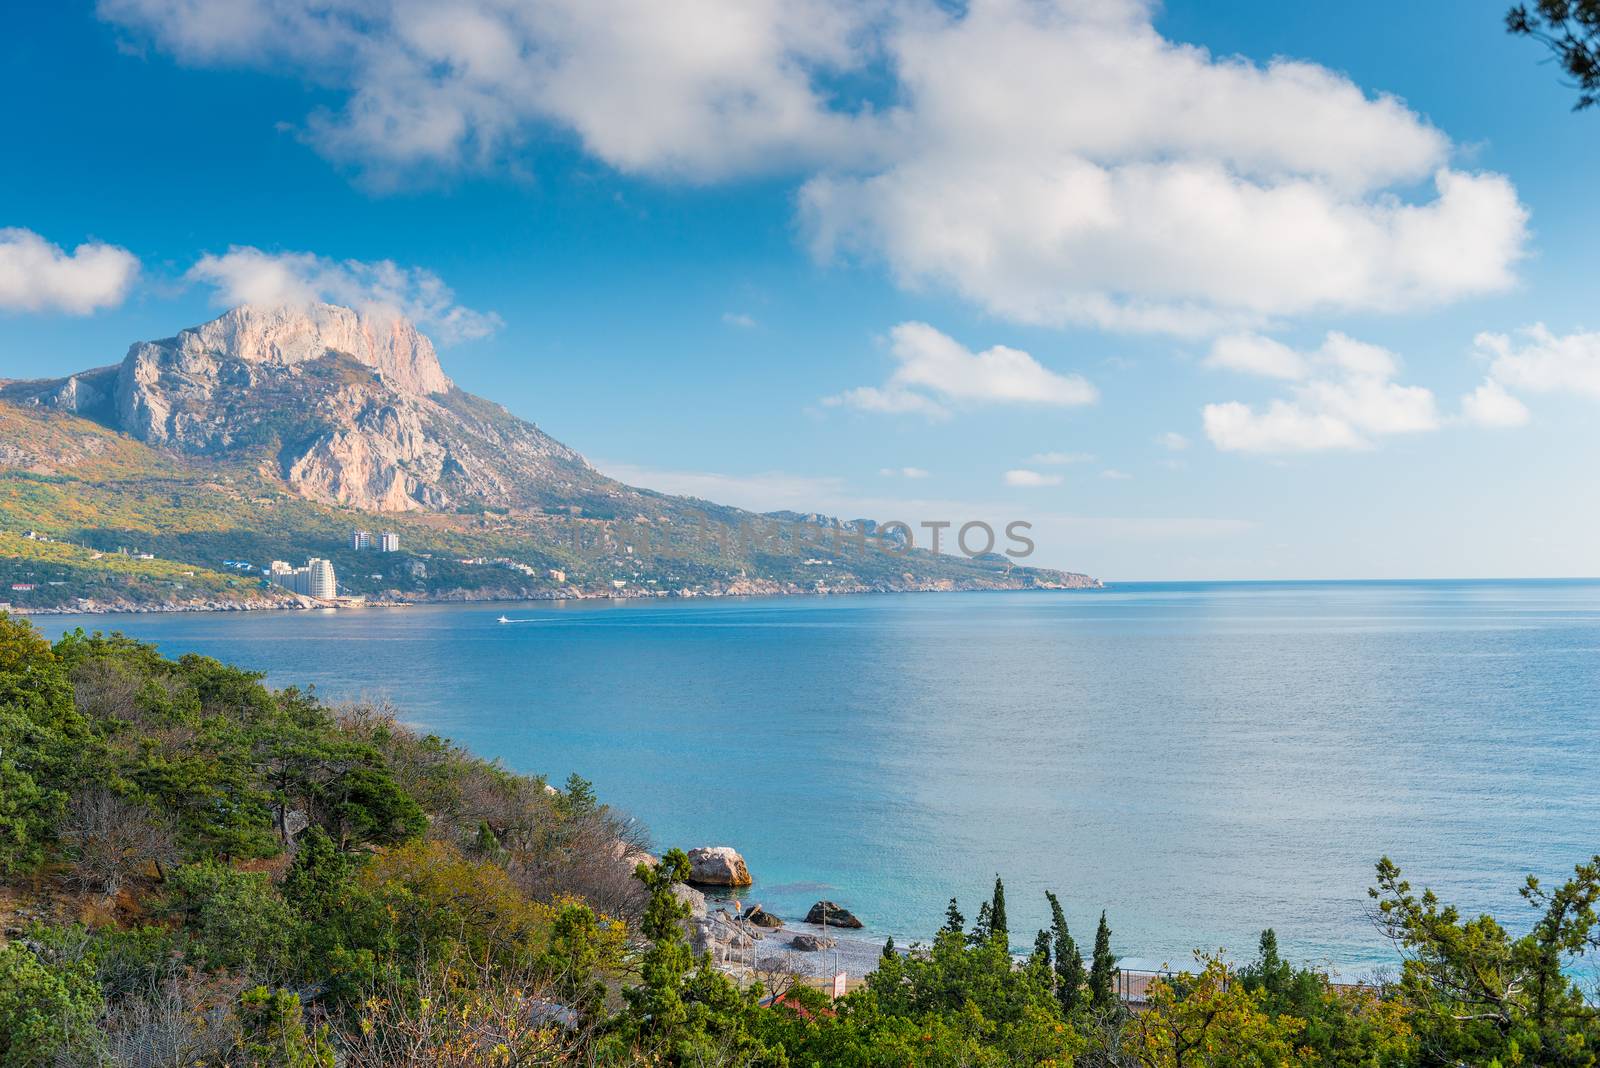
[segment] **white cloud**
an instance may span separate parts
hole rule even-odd
[[[730,311],[722,313],[721,320],[726,325],[747,329],[752,329],[758,325],[757,320],[748,314]]]
[[[342,106],[310,116],[303,134],[326,156],[384,170],[476,167],[500,163],[533,140],[576,138],[590,154],[623,171],[712,180],[732,173],[778,171],[869,153],[879,140],[872,115],[832,105],[822,80],[858,66],[876,47],[867,33],[877,7],[843,0],[681,0],[668,4],[639,0],[436,0],[99,0],[100,16],[145,36],[190,64],[251,66],[293,72],[342,94]]]
[[[1270,377],[1298,379],[1289,398],[1275,399],[1259,410],[1239,401],[1206,405],[1202,414],[1206,434],[1217,448],[1227,451],[1262,452],[1297,452],[1372,448],[1375,438],[1434,430],[1441,426],[1435,398],[1429,389],[1393,382],[1399,363],[1389,351],[1331,331],[1317,350],[1302,353],[1265,338],[1233,337],[1218,339],[1206,364],[1242,369]],[[1242,357],[1241,353],[1272,354],[1270,358]]]
[[[401,314],[445,344],[489,336],[503,324],[498,315],[475,311],[457,304],[450,288],[436,275],[424,269],[402,267],[391,261],[364,262],[355,260],[336,261],[307,252],[270,253],[248,246],[233,246],[223,255],[205,254],[188,272],[188,278],[214,287],[221,304],[304,304],[325,301],[366,310]]]
[[[1029,457],[1029,461],[1033,463],[1054,466],[1063,466],[1080,463],[1092,462],[1095,458],[1093,454],[1081,452],[1049,451],[1036,453]]]
[[[1276,316],[1345,309],[1396,310],[1506,288],[1525,239],[1525,211],[1505,177],[1451,170],[1449,140],[1392,96],[1370,97],[1346,78],[1314,64],[1279,59],[1263,66],[1166,41],[1154,30],[1146,4],[1071,0],[988,0],[902,22],[887,40],[900,77],[908,137],[888,166],[815,176],[802,191],[803,216],[818,254],[853,253],[884,260],[904,284],[949,287],[993,313],[1024,322],[1199,333]]]
[[[1106,469],[1101,472],[1101,478],[1109,480],[1131,480],[1134,476],[1129,473],[1116,469]]]
[[[850,406],[879,412],[918,412],[936,416],[948,413],[944,402],[1027,404],[1070,407],[1091,404],[1099,398],[1096,388],[1081,376],[1050,371],[1027,353],[998,344],[977,354],[924,322],[906,322],[890,331],[890,351],[898,366],[883,387],[860,387],[823,400],[825,404]]]
[[[1520,400],[1513,396],[1497,381],[1490,378],[1471,393],[1462,398],[1462,415],[1468,422],[1481,426],[1493,428],[1511,428],[1527,424],[1530,419],[1529,409]]]
[[[1216,339],[1203,363],[1207,367],[1293,380],[1305,377],[1309,371],[1306,360],[1292,348],[1274,339],[1250,332],[1227,334]]]
[[[1003,477],[1003,483],[1009,486],[1029,488],[1055,486],[1062,484],[1064,478],[1058,474],[1048,474],[1025,469],[1014,469],[1006,471]]]
[[[924,469],[912,466],[897,468],[880,468],[880,475],[887,477],[898,477],[908,479],[923,479],[929,477],[930,472]]]
[[[846,406],[865,411],[892,414],[921,414],[932,419],[946,418],[950,414],[947,408],[921,393],[899,388],[858,387],[821,399],[824,405],[830,407]]]
[[[85,242],[69,253],[30,230],[22,228],[0,228],[0,310],[33,311],[53,310],[82,315],[123,302],[140,268],[139,259],[125,249],[100,242]]]
[[[1524,209],[1504,176],[1453,169],[1450,139],[1393,96],[1372,96],[1344,76],[1312,63],[1278,58],[1264,65],[1163,39],[1141,0],[746,0],[742,2],[621,0],[100,0],[101,15],[193,64],[252,66],[293,73],[333,94],[336,108],[309,117],[303,135],[328,156],[381,172],[518,164],[529,143],[575,138],[590,155],[624,172],[702,181],[766,172],[802,178],[801,221],[814,250],[883,260],[903,284],[947,287],[993,313],[1016,321],[1199,333],[1315,311],[1405,309],[1506,288],[1526,238]]]
[[[1490,377],[1503,386],[1537,393],[1570,392],[1600,398],[1600,332],[1580,332],[1557,336],[1540,322],[1517,332],[1517,341],[1505,334],[1483,333],[1474,340],[1478,354],[1490,360]]]
[[[1175,452],[1187,450],[1191,443],[1184,435],[1169,431],[1157,436],[1156,443],[1167,450]]]

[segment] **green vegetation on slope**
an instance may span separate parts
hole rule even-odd
[[[144,559],[125,553],[103,552],[61,542],[32,539],[0,530],[0,598],[20,610],[71,605],[86,599],[101,604],[132,603],[158,603],[165,600],[205,599],[228,603],[268,603],[270,595],[257,589],[255,581],[166,559]]]
[[[1248,967],[1202,957],[1196,970],[1152,983],[1133,1012],[1121,1001],[1104,918],[1087,962],[1058,905],[1025,961],[1012,957],[1004,885],[998,880],[970,930],[955,901],[933,943],[904,954],[890,946],[865,986],[836,1002],[805,986],[741,988],[691,953],[684,936],[686,858],[679,850],[629,871],[637,827],[604,807],[580,778],[557,790],[402,727],[381,707],[330,709],[302,690],[268,691],[257,676],[197,655],[170,660],[138,641],[73,632],[51,646],[23,621],[0,618],[0,1067],[150,1064],[292,1068],[344,1065],[1063,1065],[1174,1068],[1192,1065],[1594,1065],[1600,1020],[1568,975],[1595,940],[1600,858],[1554,890],[1528,881],[1534,926],[1514,936],[1489,917],[1467,919],[1405,883],[1387,860],[1378,868],[1377,913],[1408,957],[1398,983],[1349,989],[1282,961],[1270,930]]]
[[[148,552],[185,570],[219,572],[230,559],[261,566],[276,558],[300,564],[311,555],[332,560],[345,593],[378,597],[476,599],[551,596],[562,590],[630,595],[675,592],[809,592],[819,589],[1013,587],[1033,585],[1038,578],[1000,555],[973,560],[961,555],[898,554],[864,546],[856,536],[795,519],[779,522],[720,506],[637,490],[618,497],[596,491],[577,505],[543,512],[371,513],[310,501],[293,493],[274,475],[275,430],[253,425],[247,437],[265,435],[255,448],[242,445],[230,459],[190,456],[154,449],[90,421],[60,412],[0,401],[0,532],[35,531],[109,554],[121,547]],[[73,598],[118,587],[117,576],[73,575],[73,589],[48,587],[17,607],[72,607]],[[398,532],[402,553],[354,552],[348,545],[352,529]],[[503,409],[464,394],[451,401],[474,419],[513,420]],[[130,599],[167,600],[169,588],[122,584]],[[89,559],[86,571],[110,567]]]

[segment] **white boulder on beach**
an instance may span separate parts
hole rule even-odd
[[[688,882],[706,886],[745,887],[751,885],[753,881],[744,858],[733,847],[723,846],[691,848],[687,854],[691,869]]]

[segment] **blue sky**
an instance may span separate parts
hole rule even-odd
[[[686,3],[661,27],[628,0],[460,0],[444,5],[372,4],[358,25],[333,4],[228,0],[113,0],[29,7],[0,45],[5,155],[0,195],[0,377],[47,377],[118,360],[129,343],[199,323],[259,281],[229,249],[256,249],[291,273],[371,279],[345,262],[397,264],[396,293],[440,340],[444,365],[460,385],[502,402],[629,481],[746,505],[905,519],[1034,521],[1041,561],[1116,579],[1594,575],[1600,374],[1596,289],[1600,115],[1581,113],[1533,45],[1504,35],[1501,3],[1138,5],[999,0],[969,7],[750,1],[735,21],[713,1]]]

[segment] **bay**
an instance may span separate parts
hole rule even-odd
[[[846,904],[869,922],[867,934],[906,942],[932,935],[952,894],[972,918],[998,873],[1005,876],[1014,940],[1023,947],[1046,918],[1043,890],[1059,892],[1081,942],[1105,909],[1128,965],[1185,964],[1196,947],[1249,957],[1262,927],[1273,926],[1290,955],[1360,976],[1395,959],[1368,916],[1373,864],[1383,854],[1469,912],[1492,911],[1520,930],[1527,910],[1515,893],[1525,871],[1554,879],[1600,849],[1600,745],[1595,732],[1600,676],[1600,581],[1118,584],[1104,591],[444,606],[293,613],[41,617],[42,630],[115,629],[156,643],[171,656],[193,651],[264,671],[273,685],[312,685],[328,700],[388,698],[409,722],[558,783],[574,770],[593,781],[602,798],[644,821],[658,847],[730,844],[745,854],[758,881],[748,897],[795,918],[821,896]]]

